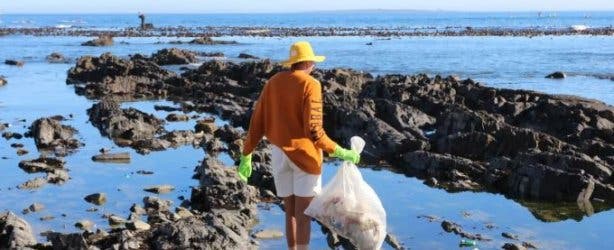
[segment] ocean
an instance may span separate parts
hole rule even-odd
[[[76,95],[72,86],[66,85],[66,73],[78,57],[109,52],[124,57],[134,53],[150,54],[162,48],[177,47],[202,52],[224,52],[225,60],[238,61],[238,53],[246,53],[278,61],[286,58],[288,46],[298,40],[309,40],[317,53],[328,57],[318,68],[344,67],[352,68],[375,74],[404,74],[455,75],[476,80],[486,85],[502,88],[525,89],[554,94],[576,95],[614,105],[614,36],[462,37],[220,37],[215,39],[236,40],[238,44],[205,46],[201,45],[158,43],[191,38],[149,37],[134,38],[118,37],[112,47],[85,47],[79,45],[91,37],[36,37],[20,35],[0,36],[0,60],[11,59],[24,60],[24,68],[0,64],[0,74],[6,77],[8,84],[0,87],[0,122],[9,122],[13,132],[24,133],[32,121],[40,117],[56,115],[74,116],[65,123],[79,129],[78,138],[87,145],[66,159],[72,180],[61,186],[49,185],[34,191],[19,190],[14,187],[33,177],[16,167],[20,160],[38,156],[33,140],[0,140],[0,163],[0,211],[11,210],[17,213],[34,202],[42,202],[46,208],[41,212],[22,215],[39,233],[48,230],[75,232],[74,222],[86,218],[95,222],[97,228],[108,228],[107,221],[100,216],[109,212],[127,217],[131,203],[140,203],[146,194],[142,187],[157,184],[173,184],[176,192],[159,196],[180,204],[180,196],[189,197],[191,188],[197,181],[190,179],[194,168],[203,157],[203,150],[187,146],[142,156],[127,148],[119,149],[88,122],[86,111],[94,102]],[[499,249],[504,243],[514,241],[501,237],[502,231],[516,234],[523,240],[532,242],[541,249],[610,249],[614,244],[613,234],[614,211],[596,204],[594,213],[583,212],[574,204],[533,203],[511,200],[501,195],[468,192],[450,193],[426,186],[419,180],[386,170],[361,168],[362,174],[380,196],[388,214],[388,229],[408,247],[414,249],[456,249],[460,238],[453,234],[443,233],[439,222],[430,223],[420,216],[433,216],[458,222],[467,230],[489,236],[493,241],[479,243],[478,249]],[[366,11],[362,12],[328,12],[285,14],[156,14],[148,15],[147,21],[159,27],[246,26],[281,27],[393,27],[435,29],[474,27],[539,28],[562,28],[574,25],[586,25],[590,27],[611,27],[614,23],[614,12],[565,12],[479,13],[403,11],[393,12]],[[138,25],[137,15],[6,15],[0,15],[0,27],[52,27],[63,25],[84,29],[119,29]],[[129,164],[104,164],[92,162],[90,158],[102,147],[131,152],[132,160]],[[260,222],[255,229],[283,229],[283,213],[278,207],[261,206]],[[83,196],[96,192],[107,192],[110,201],[96,212],[86,212],[91,205],[83,201]],[[123,104],[164,118],[169,112],[153,110],[154,104],[172,104],[165,101],[142,101]],[[326,249],[326,238],[315,223],[312,232],[312,249]],[[65,64],[47,64],[45,56],[58,51],[71,60]],[[284,239],[259,242],[262,249],[284,249]],[[23,143],[30,154],[18,157],[9,145],[15,142]],[[324,183],[334,175],[338,163],[330,162],[324,168]],[[166,123],[166,130],[194,128],[191,122]],[[546,75],[555,71],[565,71],[569,77],[561,80],[545,79]],[[152,177],[134,174],[138,170],[154,171]],[[45,215],[56,216],[51,222],[38,220]],[[232,166],[232,161],[226,155],[224,162]],[[485,226],[494,225],[494,230]]]

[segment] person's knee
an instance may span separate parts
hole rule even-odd
[[[305,215],[304,214],[305,209],[306,210],[310,203],[313,198],[314,197],[298,197],[298,196],[294,199],[296,200],[295,205],[295,215],[298,216],[307,216]]]

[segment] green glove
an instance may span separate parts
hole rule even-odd
[[[238,169],[238,173],[239,177],[242,181],[247,182],[249,177],[251,176],[252,170],[252,154],[247,154],[249,155],[241,155]]]
[[[355,164],[356,164],[360,161],[360,157],[359,153],[354,150],[351,150],[345,149],[337,145],[335,149],[335,150],[331,156],[334,157],[341,159],[345,161],[349,161]]]

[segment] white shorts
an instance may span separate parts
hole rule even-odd
[[[321,191],[321,175],[314,175],[306,173],[293,163],[278,146],[271,145],[272,149],[272,167],[275,187],[277,192],[277,196],[282,197],[288,197],[292,195],[303,197],[313,197],[318,195]]]

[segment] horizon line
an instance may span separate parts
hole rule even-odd
[[[237,11],[219,11],[197,12],[143,12],[146,14],[184,14],[188,15],[199,14],[302,14],[336,12],[438,12],[461,13],[516,13],[539,12],[614,12],[614,9],[610,10],[583,9],[577,10],[457,10],[435,9],[340,9],[336,10],[316,10],[294,11],[253,11],[249,12]],[[139,11],[135,12],[129,11],[107,12],[29,12],[3,12],[0,8],[0,15],[5,14],[16,14],[20,15],[37,14],[43,15],[47,14],[51,15],[66,14],[129,14],[140,13]]]

